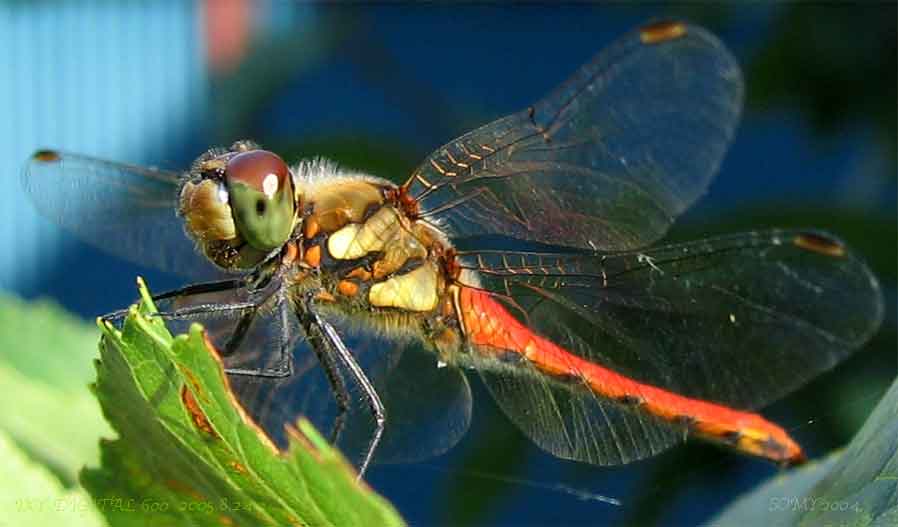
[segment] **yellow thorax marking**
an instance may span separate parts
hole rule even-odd
[[[379,307],[392,307],[415,311],[429,311],[434,309],[438,302],[438,289],[439,275],[438,270],[433,262],[427,261],[409,273],[397,276],[383,282],[372,285],[369,291],[369,301],[371,305]]]
[[[383,250],[386,242],[392,240],[397,234],[400,227],[397,213],[390,207],[383,207],[363,224],[351,223],[331,234],[328,239],[328,250],[333,258],[347,260],[360,258],[369,253]]]

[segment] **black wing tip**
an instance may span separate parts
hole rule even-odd
[[[55,150],[47,149],[41,149],[36,151],[32,154],[31,159],[38,162],[49,163],[58,162],[62,157],[60,152]]]

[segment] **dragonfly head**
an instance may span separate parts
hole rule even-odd
[[[273,251],[280,248],[288,240],[296,225],[297,219],[293,180],[288,167],[280,157],[249,142],[240,141],[227,150],[211,150],[199,158],[194,164],[188,177],[181,187],[179,199],[179,213],[185,219],[186,231],[215,264],[227,270],[248,269],[258,264]]]

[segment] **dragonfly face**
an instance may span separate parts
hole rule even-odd
[[[210,260],[225,270],[245,270],[259,264],[267,255],[283,246],[293,232],[298,220],[294,184],[286,163],[274,153],[262,150],[248,142],[237,142],[226,152],[210,151],[195,162],[179,193],[179,215],[184,218],[186,231]]]
[[[203,155],[185,175],[54,152],[34,155],[24,182],[39,209],[84,239],[123,257],[190,275],[207,259],[238,278],[192,285],[157,298],[172,303],[169,319],[200,317],[221,348],[236,395],[271,437],[283,445],[285,427],[301,414],[329,416],[316,424],[334,423],[333,440],[359,451],[363,471],[380,442],[379,459],[417,459],[451,448],[468,426],[471,393],[459,366],[476,371],[507,416],[538,445],[556,456],[602,465],[625,463],[656,454],[692,435],[787,465],[804,459],[801,449],[782,428],[749,411],[763,406],[836,364],[871,337],[884,315],[878,283],[866,265],[835,237],[818,231],[765,230],[670,245],[652,245],[705,190],[718,168],[739,119],[743,86],[738,65],[721,43],[703,29],[676,22],[649,25],[626,35],[532,107],[479,128],[436,149],[401,186],[322,161],[303,161],[290,170],[280,158],[247,141]],[[353,412],[353,391],[365,402],[364,412]],[[71,207],[73,191],[92,207]],[[179,219],[172,214],[172,196],[179,195]],[[543,250],[513,250],[523,244]]]

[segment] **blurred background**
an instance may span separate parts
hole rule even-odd
[[[838,368],[763,413],[788,429],[814,458],[848,442],[896,373],[896,92],[896,7],[894,3],[854,5],[758,4],[539,6],[329,6],[303,3],[230,0],[211,2],[6,2],[0,5],[0,41],[5,52],[0,67],[0,174],[7,190],[0,195],[0,289],[24,298],[51,297],[86,320],[130,303],[135,298],[134,275],[143,274],[156,291],[180,285],[184,280],[127,264],[81,244],[36,215],[17,181],[25,160],[36,147],[58,148],[123,161],[175,168],[185,167],[206,148],[250,137],[291,162],[304,156],[325,155],[342,164],[399,182],[433,149],[467,130],[534,102],[617,36],[652,18],[683,17],[710,27],[731,49],[744,67],[748,95],[743,123],[719,175],[707,196],[676,225],[671,237],[686,238],[763,227],[819,227],[836,233],[868,260],[883,284],[888,310],[883,328],[870,344]],[[538,451],[502,415],[473,376],[476,401],[471,431],[456,448],[439,458],[420,464],[373,467],[368,479],[413,525],[640,524],[692,524],[706,519],[741,492],[778,473],[778,468],[703,445],[688,445],[642,463],[604,469],[558,460]],[[616,507],[589,497],[607,495],[623,502]]]

